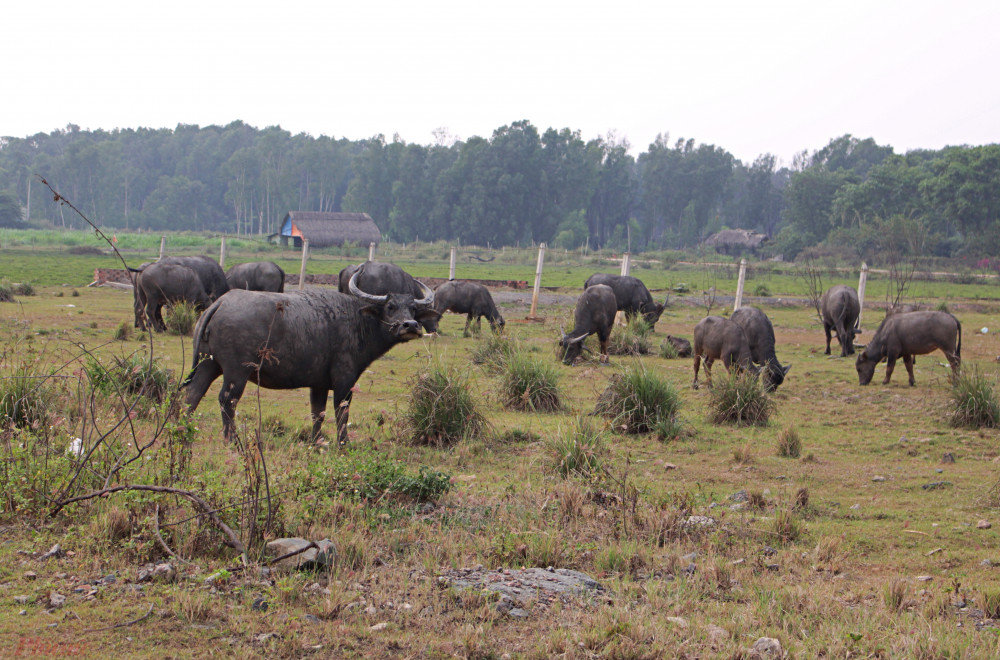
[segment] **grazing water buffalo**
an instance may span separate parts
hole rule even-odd
[[[574,329],[569,336],[563,331],[559,345],[563,350],[563,363],[572,364],[581,354],[586,337],[596,333],[598,337],[602,362],[608,362],[607,342],[613,325],[617,307],[614,291],[608,285],[595,285],[585,289],[577,302],[574,317]]]
[[[153,330],[160,332],[165,331],[166,327],[162,315],[162,306],[179,302],[189,302],[200,312],[207,308],[211,302],[197,273],[188,266],[174,263],[158,262],[150,265],[134,278],[141,293],[140,299],[144,302],[143,312]]]
[[[711,388],[711,367],[714,361],[721,358],[727,370],[731,370],[734,364],[739,369],[757,372],[757,368],[752,365],[752,356],[746,335],[742,327],[731,320],[718,316],[708,316],[700,321],[694,328],[694,379],[691,387],[698,389],[698,374],[702,360],[704,360],[707,384]]]
[[[173,264],[186,266],[193,270],[198,276],[210,302],[217,299],[229,290],[225,273],[216,261],[204,255],[197,256],[173,257],[165,257],[155,262],[142,264],[138,269],[129,269],[133,275],[134,295],[135,327],[145,329],[143,314],[146,304],[141,284],[142,272],[154,263],[159,264]]]
[[[610,286],[615,294],[617,310],[623,311],[628,319],[641,314],[645,322],[652,328],[660,317],[664,308],[664,304],[655,303],[650,293],[642,281],[635,277],[596,273],[585,281],[585,289],[598,284]]]
[[[860,314],[860,302],[856,291],[852,287],[844,285],[835,285],[826,291],[823,295],[820,302],[822,320],[826,337],[826,355],[830,355],[831,333],[832,328],[841,346],[841,358],[854,353],[854,338],[857,333],[856,327]]]
[[[882,384],[889,384],[897,358],[902,358],[908,373],[910,387],[915,385],[913,367],[915,354],[927,354],[939,348],[943,351],[952,369],[953,378],[959,375],[961,360],[961,324],[952,314],[936,311],[919,311],[892,314],[884,319],[871,340],[857,357],[856,364],[860,386],[870,384],[876,365],[883,360],[887,360],[886,374]]]
[[[440,285],[435,292],[434,309],[440,312],[449,311],[460,314],[467,314],[467,320],[463,334],[468,337],[470,325],[475,318],[476,324],[476,334],[480,333],[482,317],[486,317],[494,333],[504,329],[505,322],[498,310],[487,288],[481,284],[470,282],[449,281]]]
[[[348,266],[339,272],[339,292],[349,294],[349,284],[354,274],[363,268],[362,273],[357,281],[357,286],[362,290],[370,294],[381,295],[392,293],[406,293],[418,300],[424,296],[423,291],[426,287],[397,265],[389,263],[377,262],[367,262],[360,264]],[[437,332],[439,315],[432,317],[428,315],[422,323],[425,330],[430,333]]]
[[[284,291],[285,273],[277,264],[268,261],[239,264],[230,268],[226,273],[226,279],[230,289],[242,289],[254,291],[267,291],[280,293]]]
[[[743,330],[747,339],[753,362],[763,367],[766,371],[767,388],[773,392],[782,383],[791,366],[782,366],[776,357],[775,350],[775,337],[772,324],[764,312],[754,307],[741,307],[730,316],[730,320],[739,325]]]
[[[421,322],[441,315],[431,308],[434,294],[424,286],[422,298],[416,299],[407,293],[369,294],[358,287],[359,271],[349,282],[350,294],[318,289],[284,293],[233,291],[214,303],[201,318],[194,332],[194,365],[184,384],[189,411],[195,409],[211,384],[220,374],[224,377],[219,397],[225,438],[231,439],[235,431],[235,410],[248,381],[270,389],[310,388],[313,438],[318,438],[325,415],[328,393],[332,388],[339,442],[346,443],[351,389],[366,368],[395,345],[421,336]]]
[[[667,341],[672,344],[677,353],[677,357],[690,357],[692,354],[692,347],[690,341],[683,338],[667,335]]]

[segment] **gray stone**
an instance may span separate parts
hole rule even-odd
[[[474,569],[459,569],[450,571],[438,578],[439,586],[460,589],[487,590],[497,592],[502,596],[496,607],[498,611],[509,613],[526,600],[544,596],[581,597],[604,592],[605,588],[599,583],[583,573],[568,569],[554,568],[550,571],[546,568],[487,570],[478,567]]]
[[[716,522],[715,519],[707,516],[695,515],[691,515],[686,520],[682,526],[689,529],[692,528],[705,528],[714,526]]]
[[[28,604],[30,600],[30,597],[26,595],[19,595],[14,597],[15,603],[23,605]]]
[[[67,597],[54,591],[49,593],[48,600],[49,607],[54,609],[62,607],[65,603]]]
[[[941,489],[951,487],[953,484],[947,481],[939,481],[926,484],[924,484],[921,488],[928,491],[933,490]]]
[[[752,648],[752,652],[758,655],[764,655],[782,657],[783,653],[780,641],[774,638],[760,637],[754,644]]]
[[[746,490],[741,490],[730,495],[730,499],[735,502],[747,502],[749,498],[748,494]]]
[[[764,546],[761,552],[766,556],[773,556],[777,554],[777,550],[770,546]]]
[[[955,463],[955,458],[954,454],[950,452],[943,453],[942,462],[949,464]]]
[[[521,608],[513,608],[507,612],[508,616],[515,618],[525,619],[529,617],[529,613],[525,610]]]
[[[297,553],[278,562],[273,566],[284,568],[319,568],[331,566],[336,549],[332,541],[325,539],[315,543],[299,537],[278,539],[267,543],[266,550],[269,557],[274,558],[280,557],[293,552]]]
[[[43,561],[50,559],[57,559],[65,557],[65,552],[62,550],[60,545],[57,543],[51,547],[49,551],[42,555],[39,559]]]

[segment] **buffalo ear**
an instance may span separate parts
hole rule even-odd
[[[438,320],[442,317],[442,313],[430,308],[426,308],[419,311],[414,315],[416,320],[419,322],[434,320]]]
[[[792,366],[791,364],[787,365],[782,367],[783,371],[783,372],[786,376],[790,370]]]
[[[860,353],[859,357],[859,361],[868,361],[867,351],[865,350]]]
[[[382,308],[372,305],[365,305],[358,310],[363,315],[371,316],[375,317],[380,318],[382,314]]]

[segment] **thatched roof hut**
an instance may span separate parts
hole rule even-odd
[[[286,214],[280,232],[274,236],[280,237],[282,245],[287,245],[290,237],[296,247],[300,247],[303,238],[307,238],[312,247],[340,246],[347,242],[366,246],[373,242],[377,244],[382,240],[380,231],[370,216],[365,213],[341,213],[298,211],[291,211]]]
[[[768,238],[766,234],[744,229],[724,229],[711,236],[702,243],[707,246],[713,247],[719,252],[730,254],[739,254],[747,252],[754,252],[759,249]]]

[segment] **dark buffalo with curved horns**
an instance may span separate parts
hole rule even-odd
[[[226,279],[230,289],[242,289],[254,291],[267,291],[280,293],[284,291],[285,273],[277,264],[269,261],[242,263],[231,267],[226,273]]]
[[[186,265],[164,262],[158,262],[150,265],[135,279],[141,291],[141,298],[144,302],[143,313],[154,331],[162,332],[167,329],[162,316],[162,306],[183,302],[190,303],[199,313],[207,308],[211,302],[197,273]]]
[[[776,357],[775,348],[775,337],[772,323],[762,310],[752,307],[741,307],[730,316],[730,320],[737,324],[743,329],[747,339],[753,362],[764,368],[766,375],[767,388],[772,391],[782,384],[792,365],[782,366]]]
[[[961,364],[961,324],[954,316],[946,312],[934,311],[918,311],[888,315],[882,322],[871,340],[857,357],[856,364],[860,386],[870,384],[876,365],[883,360],[887,361],[886,374],[882,384],[886,386],[890,381],[896,360],[901,357],[908,372],[910,387],[915,385],[913,369],[915,355],[926,354],[938,349],[942,350],[952,369],[953,379],[958,377]]]
[[[563,350],[563,362],[570,365],[581,355],[585,339],[592,334],[597,334],[599,342],[602,363],[608,361],[607,341],[610,335],[617,309],[616,299],[613,291],[608,285],[594,285],[584,290],[577,302],[574,315],[574,329],[568,336],[563,330],[559,345]]]
[[[455,313],[467,315],[467,320],[463,334],[468,337],[471,323],[476,320],[476,334],[480,333],[482,317],[486,317],[494,333],[504,330],[505,321],[497,308],[489,291],[484,285],[472,282],[449,281],[440,285],[435,292],[434,307],[438,312],[450,311]]]
[[[310,388],[313,438],[318,438],[325,415],[328,393],[332,389],[339,442],[346,443],[351,389],[361,374],[373,362],[397,344],[421,337],[421,322],[441,316],[432,307],[434,294],[425,286],[418,300],[406,292],[372,296],[357,285],[362,273],[356,273],[349,282],[350,295],[318,288],[287,293],[257,292],[234,290],[214,303],[201,318],[194,332],[194,365],[184,384],[189,412],[195,409],[215,379],[224,376],[219,398],[225,437],[232,438],[235,432],[234,412],[248,381],[264,388],[282,389]]]
[[[357,286],[362,290],[371,294],[382,295],[393,293],[406,293],[417,299],[422,298],[425,286],[400,267],[394,264],[381,262],[367,262],[360,264],[347,266],[339,272],[338,287],[341,293],[349,293],[349,283],[355,274],[363,268],[363,271],[357,281]],[[434,318],[427,317],[422,323],[425,330],[430,333],[437,332],[439,316]]]
[[[694,378],[691,388],[698,389],[698,375],[702,360],[704,360],[707,384],[711,388],[711,366],[715,360],[721,359],[727,369],[731,371],[734,367],[740,370],[748,370],[755,374],[759,371],[752,363],[752,357],[748,341],[742,327],[731,320],[718,316],[708,316],[700,321],[694,328]]]
[[[225,273],[217,262],[211,258],[204,255],[195,256],[165,257],[154,262],[142,264],[138,269],[129,269],[133,275],[134,295],[135,327],[145,329],[143,313],[146,303],[141,282],[143,271],[155,263],[160,264],[174,264],[186,266],[194,271],[198,276],[210,302],[216,300],[227,292],[229,288]]]
[[[642,281],[635,277],[596,273],[587,279],[584,286],[585,289],[598,284],[603,284],[611,287],[615,294],[617,310],[625,313],[626,319],[630,319],[641,314],[646,323],[652,328],[660,318],[665,305],[654,302],[652,296]]]
[[[854,354],[854,337],[859,332],[856,328],[860,314],[860,302],[857,292],[852,287],[844,285],[835,285],[826,291],[821,298],[820,305],[822,321],[826,338],[826,355],[830,355],[831,335],[832,328],[841,346],[841,357],[845,357],[850,354]]]

